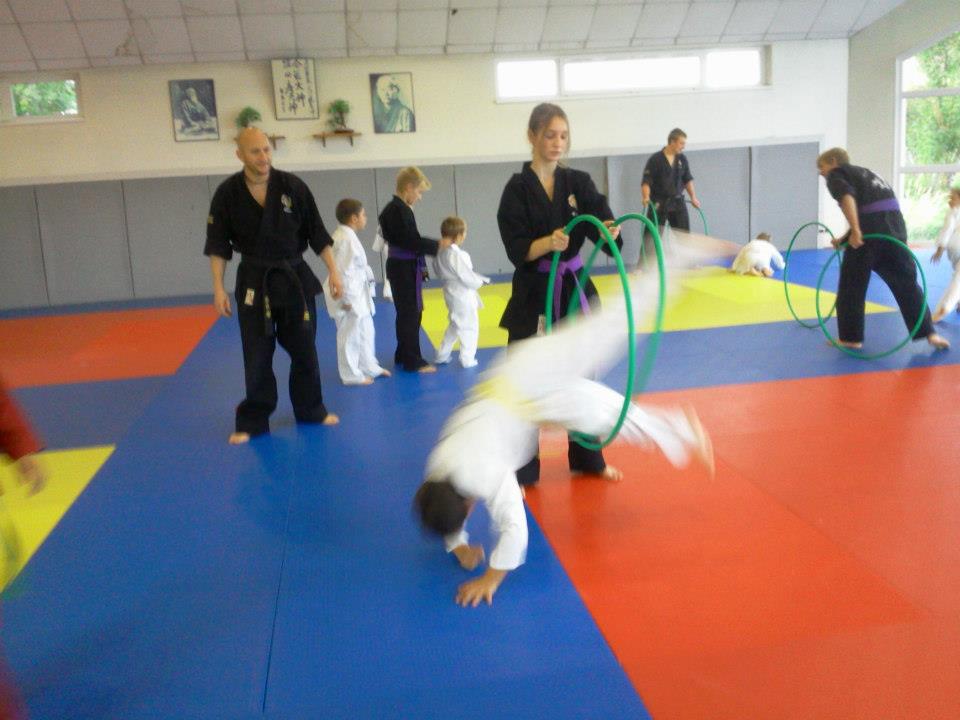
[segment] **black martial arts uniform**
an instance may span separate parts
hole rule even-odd
[[[386,269],[387,278],[390,282],[396,314],[396,326],[397,346],[394,357],[395,364],[406,371],[416,371],[429,364],[423,357],[420,350],[420,330],[422,318],[422,283],[426,275],[425,255],[436,255],[439,247],[439,241],[420,236],[413,211],[402,199],[395,195],[378,217],[381,233],[389,248]]]
[[[868,239],[861,248],[846,248],[841,265],[836,312],[837,316],[839,339],[846,342],[862,342],[864,335],[864,304],[871,271],[875,271],[891,289],[908,329],[914,329],[923,305],[923,292],[917,282],[916,264],[908,251],[884,239]],[[877,233],[889,235],[906,244],[907,238],[905,223],[893,190],[885,181],[868,169],[852,165],[842,165],[832,170],[826,177],[828,190],[839,203],[846,194],[852,196],[856,202],[860,227],[863,234]],[[924,318],[914,339],[922,339],[934,332],[929,309],[924,309]]]
[[[606,198],[599,193],[590,176],[585,172],[557,166],[554,176],[553,201],[549,199],[540,181],[527,162],[520,173],[512,175],[503,191],[497,215],[500,232],[508,257],[515,267],[512,283],[512,292],[499,326],[508,331],[508,343],[535,336],[545,311],[546,294],[552,252],[531,262],[526,259],[532,242],[565,227],[570,220],[580,214],[592,214],[602,221],[615,219]],[[580,251],[587,238],[596,243],[600,232],[591,224],[581,222],[572,230],[568,247],[561,253],[560,262],[574,264],[567,272],[558,271],[556,283],[561,286],[558,301],[554,302],[554,319],[565,315],[571,299],[578,291],[574,278]],[[576,472],[601,473],[606,465],[601,452],[589,450],[570,440],[568,451],[569,467]],[[518,481],[524,485],[539,481],[540,459],[536,456],[516,472]],[[598,304],[597,290],[589,279],[581,292],[593,307]],[[601,250],[612,256],[608,245],[604,243]],[[618,248],[622,248],[622,240],[617,238]]]
[[[672,228],[689,230],[690,226],[689,217],[683,193],[687,183],[693,180],[688,161],[683,153],[677,153],[672,166],[662,150],[650,156],[644,168],[642,183],[650,186],[650,201],[656,208],[658,228],[662,228],[667,221]],[[648,245],[647,249],[652,251],[652,240],[648,240],[649,233],[644,231],[644,242]],[[653,220],[653,211],[648,208],[647,217]]]
[[[235,299],[242,340],[247,395],[236,409],[236,431],[257,435],[269,432],[269,417],[277,405],[277,385],[272,366],[276,341],[289,353],[291,360],[289,391],[297,422],[322,422],[328,414],[323,401],[315,341],[316,329],[316,295],[322,291],[320,283],[302,256],[308,245],[318,254],[333,243],[322,222],[313,196],[303,181],[292,174],[272,168],[268,182],[265,205],[261,207],[248,190],[243,172],[236,173],[218,186],[211,203],[204,254],[230,260],[235,250],[242,254],[237,270]]]

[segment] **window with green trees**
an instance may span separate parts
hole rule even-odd
[[[911,240],[934,240],[946,213],[948,188],[955,175],[960,174],[960,31],[901,62],[899,175],[901,199]]]
[[[78,112],[77,83],[74,79],[18,83],[10,85],[11,96],[14,115],[19,118],[35,117],[33,118],[75,116]]]

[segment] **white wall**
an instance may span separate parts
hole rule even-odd
[[[510,160],[526,157],[525,125],[532,103],[497,104],[494,100],[494,58],[487,56],[441,56],[420,58],[345,59],[317,61],[321,106],[340,96],[353,104],[350,124],[363,134],[352,148],[345,140],[328,141],[326,149],[310,136],[324,129],[322,121],[274,121],[270,62],[88,69],[79,73],[84,118],[82,122],[26,125],[0,124],[0,185],[42,184],[56,182],[226,173],[238,168],[232,149],[233,117],[245,104],[258,108],[265,118],[263,129],[287,136],[275,153],[276,166],[293,170]],[[776,43],[772,49],[772,87],[752,90],[562,101],[572,121],[573,155],[584,156],[643,152],[661,147],[670,128],[681,125],[688,133],[690,149],[812,139],[828,146],[846,141],[847,41]],[[167,81],[171,79],[213,78],[222,130],[220,142],[175,143],[173,139]],[[374,135],[368,93],[368,72],[412,71],[418,132],[407,135]]]
[[[847,147],[855,164],[868,167],[889,180],[893,178],[895,158],[896,78],[896,66],[899,57],[913,54],[960,29],[960,0],[909,0],[882,19],[855,35],[850,41],[848,114],[849,124]]]

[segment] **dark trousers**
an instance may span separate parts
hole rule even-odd
[[[237,305],[243,351],[246,388],[246,397],[236,408],[236,431],[248,433],[253,436],[269,432],[269,417],[276,407],[278,398],[277,384],[272,365],[276,342],[291,356],[289,392],[297,422],[315,423],[323,421],[328,414],[323,401],[315,339],[316,333],[316,299],[312,296],[306,299],[311,320],[304,322],[302,306],[284,306],[272,308],[274,335],[269,337],[265,331],[262,306],[246,306],[237,294]]]
[[[420,331],[423,311],[418,307],[416,283],[418,268],[415,260],[403,260],[389,257],[386,264],[386,274],[390,282],[396,314],[396,327],[397,346],[394,357],[395,364],[406,371],[416,371],[429,364],[420,353]]]
[[[590,450],[585,448],[568,437],[568,466],[572,471],[590,474],[600,474],[606,467],[605,460],[601,451]],[[536,484],[540,478],[540,463],[539,452],[531,459],[516,471],[516,476],[519,484],[523,486]],[[518,336],[512,332],[508,332],[508,344],[531,336],[528,335]]]
[[[690,230],[690,222],[686,203],[682,198],[660,203],[657,209],[657,219],[658,229],[662,236],[664,225],[668,222],[671,228],[686,230]],[[648,261],[655,262],[655,248],[652,236],[645,228],[643,237],[644,253]],[[648,207],[647,216],[652,222],[653,218],[653,210]]]
[[[867,289],[872,271],[876,272],[890,288],[896,300],[907,328],[912,330],[918,320],[923,304],[923,292],[917,282],[916,265],[910,254],[900,246],[881,239],[867,239],[861,248],[845,250],[841,266],[836,312],[838,324],[839,340],[847,342],[862,342],[864,335],[864,306]],[[924,318],[914,339],[925,338],[934,332],[929,309],[924,308]]]

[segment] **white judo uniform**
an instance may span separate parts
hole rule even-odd
[[[951,281],[937,305],[934,315],[939,318],[953,311],[960,302],[960,207],[949,209],[936,243],[937,247],[945,249],[954,271]]]
[[[443,426],[439,440],[427,461],[426,481],[449,481],[460,496],[484,502],[491,517],[495,546],[488,559],[491,569],[513,570],[525,561],[528,533],[522,494],[515,473],[536,451],[539,426],[557,426],[605,439],[616,422],[623,407],[623,395],[589,378],[608,370],[627,353],[626,306],[622,298],[605,300],[604,310],[562,325],[552,334],[516,342],[502,352]],[[632,403],[618,438],[648,448],[656,447],[676,466],[686,465],[701,443],[696,429],[683,409],[644,407]],[[658,280],[655,274],[630,279],[636,322],[655,308]],[[448,552],[469,541],[465,527],[445,538]],[[675,267],[669,273],[675,279]]]
[[[762,273],[767,276],[774,274],[771,264],[781,271],[785,266],[784,259],[774,245],[769,241],[757,238],[750,241],[742,247],[733,262],[731,270],[741,275]]]
[[[483,306],[478,291],[483,284],[490,282],[490,278],[476,273],[473,269],[471,258],[459,245],[455,244],[439,252],[431,261],[434,275],[443,281],[443,293],[448,312],[448,324],[435,360],[440,364],[449,362],[454,344],[459,338],[460,344],[459,359],[463,367],[474,367],[477,363],[475,356],[478,344],[479,328],[478,310]]]
[[[375,334],[373,322],[375,307],[373,299],[374,289],[374,274],[367,261],[365,252],[355,231],[348,226],[339,225],[331,236],[334,242],[332,252],[342,280],[343,292],[341,298],[335,299],[329,289],[329,279],[324,280],[323,287],[327,310],[336,323],[338,373],[343,384],[359,384],[384,373],[374,354]]]

